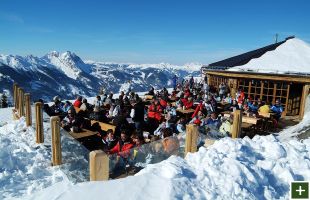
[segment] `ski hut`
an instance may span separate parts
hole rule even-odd
[[[283,41],[272,44],[249,52],[207,65],[202,67],[202,72],[208,84],[216,88],[217,88],[222,81],[229,86],[233,98],[240,87],[244,90],[246,96],[250,97],[255,100],[260,99],[264,101],[274,103],[276,99],[280,100],[282,105],[285,109],[283,115],[291,116],[295,116],[299,115],[301,119],[304,114],[304,109],[310,86],[310,46],[303,41],[294,37],[288,37]]]

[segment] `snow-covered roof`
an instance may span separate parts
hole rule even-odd
[[[233,67],[228,69],[230,71],[249,71],[267,73],[271,72],[274,73],[305,73],[310,74],[310,45],[302,40],[295,38],[286,40],[286,41],[280,45],[275,49],[271,51],[268,51],[261,56],[257,58],[252,59],[247,63],[243,65]]]

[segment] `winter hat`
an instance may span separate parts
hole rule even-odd
[[[54,97],[53,100],[54,102],[59,101],[60,101],[60,97],[58,95]]]

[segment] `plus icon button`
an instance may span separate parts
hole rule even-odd
[[[295,191],[299,193],[299,196],[301,196],[303,191],[304,192],[307,190],[303,190],[301,186],[300,185],[298,190]]]

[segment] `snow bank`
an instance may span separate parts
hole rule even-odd
[[[253,59],[246,64],[241,66],[236,66],[227,70],[234,71],[247,71],[249,70],[257,72],[273,72],[283,73],[287,72],[294,73],[310,73],[310,45],[299,39],[296,38],[288,40],[273,51],[269,51],[260,57],[255,59]]]
[[[207,149],[203,147],[196,153],[190,154],[184,159],[173,156],[163,162],[153,165],[149,165],[135,176],[122,179],[105,182],[88,182],[75,185],[66,185],[64,191],[63,185],[55,186],[47,191],[30,197],[30,198],[41,199],[51,198],[50,193],[54,199],[124,199],[266,199],[288,199],[290,181],[297,180],[310,180],[310,152],[310,138],[301,142],[294,140],[281,143],[275,136],[269,136],[257,136],[252,140],[248,138],[234,140],[230,138],[225,138],[216,142]]]
[[[63,132],[61,132],[63,164],[61,167],[51,167],[51,142],[50,125],[48,117],[44,116],[44,136],[45,142],[42,144],[35,144],[35,124],[31,127],[26,127],[25,122],[25,118],[15,121],[10,120],[0,119],[0,123],[5,121],[0,128],[0,199],[26,196],[60,182],[74,184],[72,183],[87,181],[88,180],[88,151],[76,141]],[[0,116],[5,116],[9,119],[12,115],[11,107],[7,109],[0,109]]]

